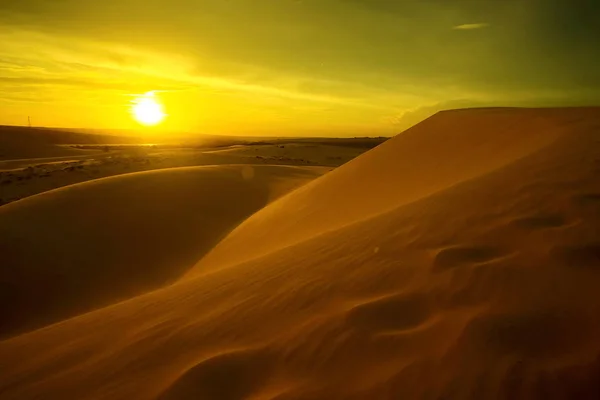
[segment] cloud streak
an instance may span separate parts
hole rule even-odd
[[[62,85],[88,87],[89,89],[120,88],[126,91],[142,90],[144,86],[152,86],[151,89],[159,89],[165,86],[193,89],[209,88],[314,102],[353,105],[356,101],[327,94],[307,93],[280,87],[247,82],[240,79],[230,79],[203,75],[193,72],[193,60],[175,55],[140,51],[134,48],[123,48],[111,43],[97,43],[69,38],[51,37],[33,32],[17,32],[11,35],[14,50],[5,55],[0,49],[0,57],[5,58],[21,53],[25,55],[20,59],[0,63],[0,70],[11,75],[0,77],[0,84],[43,85]],[[26,48],[35,48],[33,39],[45,42],[44,53],[29,52],[24,54],[18,50]],[[77,47],[83,51],[74,51],[72,47]],[[52,59],[48,58],[45,54],[52,54]],[[0,41],[6,35],[0,34]]]
[[[472,23],[468,24],[463,24],[455,26],[451,29],[458,30],[473,30],[486,28],[490,26],[490,24],[488,23]]]

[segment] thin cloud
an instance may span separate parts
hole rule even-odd
[[[458,30],[472,30],[486,28],[490,26],[490,24],[486,23],[474,23],[470,24],[464,24],[455,26],[451,29]]]
[[[286,79],[278,85],[273,86],[268,84],[227,77],[204,75],[197,73],[193,67],[196,62],[193,58],[142,50],[112,43],[68,37],[50,35],[34,31],[14,29],[7,34],[0,31],[0,42],[4,42],[4,37],[11,46],[0,50],[0,72],[10,70],[12,77],[0,77],[0,92],[9,84],[41,86],[57,85],[85,87],[99,89],[122,89],[136,94],[140,89],[151,86],[159,90],[190,90],[202,88],[209,88],[303,101],[373,109],[384,108],[364,99],[332,95],[326,92],[314,93],[298,90],[295,78]],[[30,52],[23,55],[23,48],[41,49]],[[44,46],[34,46],[42,42]]]

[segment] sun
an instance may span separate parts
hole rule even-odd
[[[154,92],[149,92],[138,97],[133,101],[132,112],[135,119],[141,124],[149,126],[156,125],[163,121],[166,116],[161,105],[157,100]]]

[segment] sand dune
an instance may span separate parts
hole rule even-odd
[[[39,143],[35,140],[31,142],[27,141],[12,142],[8,143],[0,142],[1,146],[0,155],[0,160],[16,160],[36,158],[50,158],[61,159],[86,157],[92,154],[98,154],[98,151],[90,150],[75,149],[67,146],[62,146],[51,144]]]
[[[62,144],[81,143],[95,143],[102,139],[106,140],[107,136],[97,135],[90,135],[46,129],[41,129],[21,127],[0,126],[0,160],[52,157],[79,156],[84,156],[93,153],[98,153],[98,151],[76,149],[66,146],[61,146]],[[124,140],[122,137],[118,140]]]
[[[587,118],[584,124],[597,113],[594,109],[560,110],[500,109],[441,112],[324,177],[304,187],[292,197],[285,198],[246,221],[199,263],[197,271],[205,271],[210,265],[221,267],[227,264],[235,264],[306,239],[327,230],[338,228],[428,196],[464,181],[478,177],[509,164],[540,149],[556,140],[568,130],[564,125],[569,118]]]
[[[156,399],[594,399],[600,398],[600,305],[597,288],[600,281],[600,162],[600,108],[543,110],[493,109],[444,112],[269,205],[243,222],[196,265],[195,271],[171,286],[47,327],[0,342],[1,398]]]
[[[0,208],[0,278],[2,289],[0,335],[4,336],[54,322],[155,288],[176,279],[239,222],[280,195],[322,174],[326,169],[307,167],[249,166],[217,166],[171,169],[123,175],[70,186],[31,197]]]
[[[80,156],[25,159],[0,160],[0,205],[53,189],[104,177],[148,170],[190,166],[242,164],[271,165],[322,166],[337,167],[373,147],[384,139],[375,139],[367,141],[338,139],[329,141],[325,144],[302,141],[295,143],[287,141],[283,144],[257,145],[248,144],[225,150],[216,151],[202,147],[170,146],[172,145],[156,146],[114,145],[106,152],[95,152]]]
[[[121,135],[113,135],[76,132],[65,130],[42,128],[34,128],[15,126],[0,126],[0,160],[11,160],[33,158],[66,157],[71,156],[83,156],[98,153],[98,150],[85,150],[72,148],[64,145],[77,144],[95,144],[118,143],[137,143],[141,141],[135,138]]]

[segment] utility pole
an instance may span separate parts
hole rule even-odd
[[[28,118],[28,127],[31,128],[31,120],[29,115]]]

